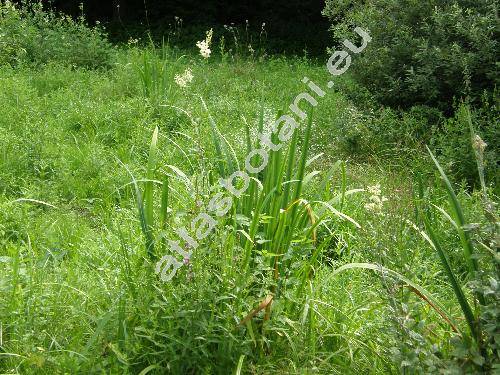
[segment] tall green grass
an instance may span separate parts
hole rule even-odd
[[[266,310],[264,320],[271,319],[273,302],[282,298],[288,312],[293,315],[294,306],[305,302],[309,283],[316,268],[320,266],[321,253],[334,245],[335,230],[330,227],[335,220],[345,221],[350,225],[359,227],[358,223],[334,207],[345,202],[345,165],[339,162],[325,173],[318,171],[308,171],[310,165],[322,155],[308,158],[313,124],[312,110],[301,130],[296,130],[288,144],[276,151],[269,150],[268,166],[258,175],[252,176],[247,190],[239,197],[233,197],[233,207],[226,217],[222,218],[219,227],[232,230],[225,233],[226,239],[223,243],[224,260],[221,266],[227,276],[236,278],[239,299],[260,300],[267,301],[262,308]],[[145,241],[147,253],[152,260],[158,253],[154,246],[159,245],[164,253],[169,251],[162,242],[169,192],[168,180],[164,181],[160,201],[160,215],[154,216],[155,201],[154,196],[155,174],[157,167],[157,151],[158,127],[153,134],[150,149],[144,191],[140,189],[138,182],[133,180],[137,198],[138,212]],[[205,103],[202,101],[210,126],[215,156],[209,169],[204,171],[208,181],[214,181],[214,175],[224,179],[238,170],[240,163],[232,146],[219,130]],[[260,140],[253,141],[249,135],[255,130],[262,134],[264,127],[264,117],[262,108],[257,123],[257,129],[253,129],[247,124],[245,129],[247,152],[255,148],[264,147]],[[342,191],[335,195],[331,188],[330,181],[336,171],[342,175]],[[253,335],[252,318],[261,310],[256,310],[242,320]],[[317,236],[318,227],[325,227],[327,235]],[[280,142],[274,132],[271,139],[275,144]],[[312,182],[318,183],[319,189],[313,189]],[[311,314],[309,319],[314,326],[314,318]],[[236,264],[231,264],[233,259],[237,259]],[[158,216],[161,223],[157,223]]]
[[[333,207],[338,204],[342,205],[345,199],[345,182],[341,193],[333,197],[330,181],[335,172],[341,172],[345,181],[345,164],[337,163],[326,174],[316,170],[308,172],[308,168],[321,154],[308,159],[313,122],[312,110],[301,130],[296,130],[288,144],[276,151],[269,150],[269,156],[266,168],[256,176],[252,176],[247,190],[242,196],[233,198],[233,209],[220,225],[230,225],[233,229],[232,234],[235,238],[226,242],[227,260],[235,256],[233,247],[237,244],[241,247],[242,255],[237,265],[238,281],[238,288],[242,293],[251,295],[264,287],[275,300],[286,294],[288,285],[292,285],[294,298],[304,299],[307,281],[312,275],[313,269],[318,266],[321,252],[332,245],[335,230],[328,228],[336,218],[359,227],[353,219]],[[219,130],[214,120],[203,102],[207,112],[215,154],[213,168],[209,173],[224,178],[236,171],[240,164],[231,145]],[[257,123],[257,129],[253,129],[246,123],[245,130],[247,153],[263,146],[260,140],[253,141],[249,135],[255,130],[262,134],[264,127],[264,116],[262,108]],[[315,197],[326,198],[326,201],[317,200],[312,193],[312,181],[321,186]],[[316,231],[319,226],[325,226],[329,235],[318,238]],[[258,270],[262,261],[268,266],[264,277]],[[266,306],[266,320],[270,317],[271,300]],[[278,144],[277,133],[272,133],[271,141]],[[314,180],[323,173],[323,179]],[[309,189],[310,195],[304,192]]]
[[[154,42],[150,40],[149,46],[141,51],[141,55],[139,61],[134,62],[134,67],[140,79],[143,95],[149,102],[152,108],[157,111],[160,110],[160,105],[172,102],[176,89],[174,82],[174,76],[184,56],[176,57],[174,52],[164,40],[159,48],[155,46]]]

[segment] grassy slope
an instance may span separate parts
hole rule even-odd
[[[325,68],[300,60],[271,59],[265,62],[199,62],[192,66],[195,79],[188,90],[178,90],[170,104],[188,110],[201,124],[197,130],[183,114],[167,107],[155,113],[146,106],[132,62],[138,59],[136,51],[123,52],[115,67],[107,72],[94,72],[49,66],[37,71],[0,69],[0,306],[2,346],[7,354],[0,357],[0,370],[25,373],[125,372],[136,373],[154,363],[175,373],[186,373],[196,368],[208,373],[228,373],[245,353],[244,370],[250,372],[388,373],[397,371],[388,353],[397,340],[389,316],[395,314],[382,291],[384,283],[372,275],[355,271],[330,278],[331,267],[321,268],[309,292],[309,303],[299,308],[315,310],[317,321],[312,327],[306,319],[293,321],[278,314],[270,326],[269,351],[260,348],[244,330],[233,329],[243,315],[224,302],[232,296],[231,284],[218,278],[212,267],[214,256],[203,252],[193,263],[194,278],[182,272],[174,284],[161,285],[143,259],[144,250],[128,173],[116,159],[123,161],[138,179],[144,177],[150,138],[155,125],[159,125],[161,162],[189,171],[189,164],[171,141],[175,141],[187,154],[209,160],[214,153],[208,140],[209,126],[197,95],[202,95],[221,130],[242,156],[244,140],[243,116],[253,125],[262,99],[269,119],[301,90],[304,74],[320,84],[328,78]],[[383,215],[375,215],[362,208],[369,198],[364,192],[348,199],[344,211],[363,225],[359,231],[339,221],[341,249],[330,257],[347,261],[378,261],[385,255],[387,265],[402,271],[426,286],[434,282],[439,268],[423,241],[402,222],[399,215],[413,219],[408,175],[398,167],[375,163],[349,166],[348,185],[352,189],[381,183],[383,194],[389,198]],[[316,162],[322,170],[340,157],[336,147],[337,125],[349,119],[350,104],[339,92],[330,91],[316,110],[312,155],[324,151],[326,156]],[[450,329],[424,305],[420,317],[431,320],[430,340],[445,336]],[[193,202],[176,197],[170,206],[175,212],[189,211]],[[391,288],[409,304],[419,304],[401,288]],[[12,201],[19,198],[32,198],[52,204],[55,208],[41,204]],[[428,287],[442,296],[449,296],[447,287]]]

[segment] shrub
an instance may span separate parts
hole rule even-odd
[[[49,10],[44,10],[41,3],[22,2],[21,6],[15,6],[8,1],[0,3],[0,64],[8,64],[15,66],[26,63],[38,65],[53,61],[73,66],[90,68],[105,67],[110,65],[112,49],[102,28],[97,26],[92,28],[86,25],[84,19],[80,18],[76,21],[67,16],[58,15]]]
[[[484,91],[491,93],[499,81],[497,72],[498,22],[497,9],[494,0],[457,0],[453,2],[442,0],[419,1],[415,0],[347,0],[341,1],[327,0],[323,14],[328,17],[333,24],[331,29],[336,40],[342,40],[347,36],[352,37],[351,32],[354,25],[359,26],[368,31],[373,39],[358,63],[354,64],[350,69],[356,80],[366,86],[380,103],[394,107],[404,109],[423,104],[436,107],[448,114],[452,113],[454,98],[470,97],[473,103],[480,103]]]

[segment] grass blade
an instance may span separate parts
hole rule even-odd
[[[161,197],[160,219],[161,229],[165,229],[168,214],[169,190],[169,179],[168,175],[165,175],[162,188]]]
[[[145,213],[146,223],[149,229],[151,228],[154,219],[153,214],[154,214],[153,197],[154,185],[153,180],[156,167],[158,148],[157,149],[158,133],[158,127],[156,127],[153,134],[150,146],[150,150],[149,154],[147,172],[147,180],[145,183],[144,195]]]
[[[240,375],[241,373],[242,368],[245,356],[246,355],[241,355],[239,359],[237,367],[235,373],[235,375]]]
[[[451,184],[444,171],[435,157],[427,146],[427,149],[443,180],[450,200],[453,214],[455,220],[458,228],[458,232],[462,245],[464,251],[465,259],[469,267],[469,271],[471,275],[478,270],[477,260],[473,256],[473,246],[468,233],[463,229],[466,223],[462,208],[454,191]]]

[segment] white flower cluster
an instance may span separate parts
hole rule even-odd
[[[196,42],[196,46],[200,49],[200,54],[205,58],[209,58],[211,53],[210,47],[213,33],[213,29],[209,29],[211,30],[207,31],[205,40]]]
[[[366,209],[373,212],[381,212],[383,207],[383,203],[389,199],[383,196],[382,197],[380,184],[378,184],[373,186],[367,187],[367,192],[372,195],[369,197],[370,202],[364,205],[365,209]]]
[[[134,45],[138,44],[139,40],[140,39],[132,38],[133,37],[129,38],[128,42],[127,43],[130,47],[130,45]]]
[[[487,145],[479,135],[475,135],[473,138],[473,148],[478,152],[482,154],[487,146]]]
[[[176,74],[174,78],[176,84],[183,88],[187,87],[188,84],[193,80],[193,76],[192,72],[190,68],[188,68],[181,74]]]

